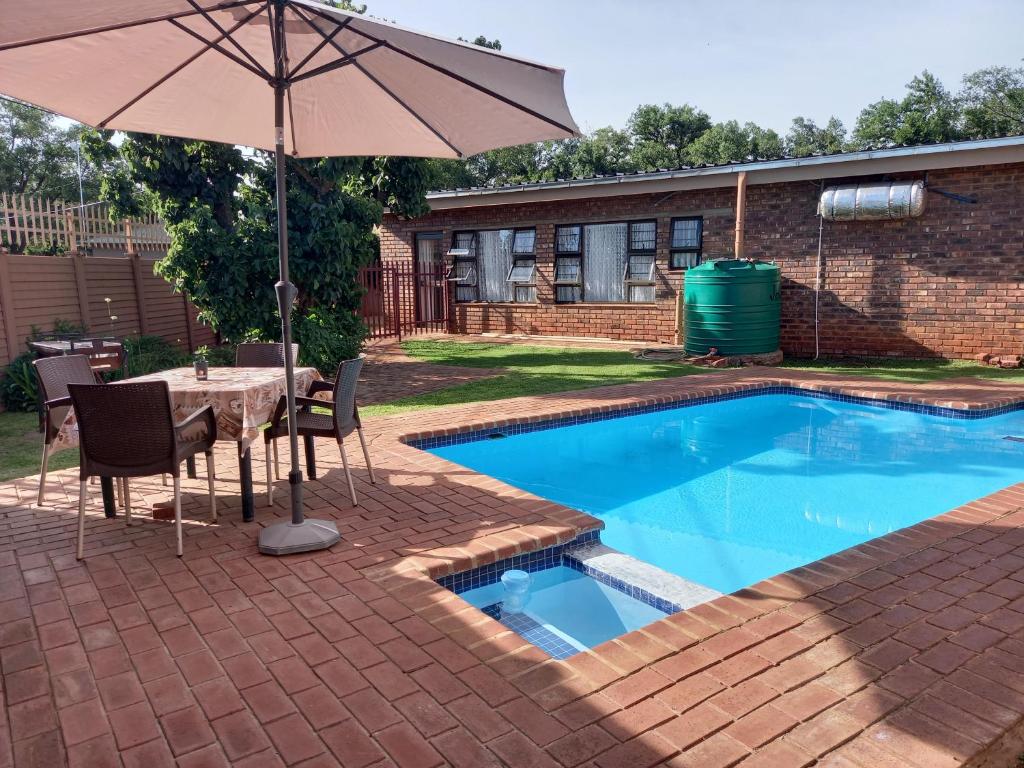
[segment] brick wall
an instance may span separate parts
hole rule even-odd
[[[822,240],[824,286],[819,297],[819,334],[822,353],[964,357],[989,351],[1021,353],[1024,338],[1024,164],[928,171],[928,186],[979,199],[976,205],[958,203],[931,191],[923,217],[893,222],[825,222]],[[668,269],[669,222],[673,216],[704,215],[704,259],[728,257],[732,250],[735,191],[730,187],[708,190],[438,211],[408,222],[387,215],[381,229],[383,259],[410,259],[416,231],[442,231],[447,245],[454,230],[536,225],[537,229],[538,300],[536,304],[477,303],[456,305],[453,316],[456,331],[586,336],[671,343],[674,339],[677,294],[685,273]],[[553,241],[555,224],[653,218],[658,218],[657,293],[654,304],[554,304]],[[782,344],[785,353],[801,357],[814,353],[814,289],[819,223],[816,214],[818,182],[794,182],[748,187],[745,240],[748,255],[780,263],[783,275]]]

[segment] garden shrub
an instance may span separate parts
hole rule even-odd
[[[10,411],[29,412],[37,410],[38,401],[38,388],[34,370],[31,364],[35,356],[31,353],[24,353],[11,361],[6,368],[0,383],[0,397],[6,410]]]
[[[137,337],[128,337],[123,340],[125,356],[125,363],[121,378],[138,376],[179,367],[189,364],[189,358],[170,343],[160,336],[150,335],[141,335]]]
[[[333,377],[341,361],[356,357],[359,353],[366,335],[366,326],[356,315],[348,313],[323,313],[311,310],[307,315],[296,315],[293,320],[294,340],[300,344],[299,359],[301,365],[315,367],[324,377]]]

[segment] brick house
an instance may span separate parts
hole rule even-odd
[[[817,339],[822,354],[852,354],[965,357],[988,351],[1021,353],[1024,341],[1024,136],[995,139],[584,179],[430,193],[430,214],[408,221],[386,213],[381,230],[382,262],[410,262],[448,277],[447,288],[418,293],[418,313],[438,312],[442,294],[449,303],[450,328],[453,332],[573,336],[670,343],[677,342],[677,299],[688,267],[705,260],[741,255],[779,263],[783,274],[782,346],[787,355],[813,355]],[[824,221],[817,215],[820,193],[831,185],[902,180],[924,182],[926,205],[921,216],[871,221]]]

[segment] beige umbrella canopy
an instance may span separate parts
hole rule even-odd
[[[296,291],[288,276],[284,172],[285,153],[302,157],[351,155],[466,156],[497,147],[572,136],[578,132],[563,95],[563,70],[338,10],[311,0],[53,0],[31,2],[0,0],[0,93],[101,128],[152,133],[250,146],[275,151],[281,276],[277,289],[285,348],[291,348],[290,307]],[[332,521],[303,520],[291,358],[286,356],[291,456],[292,522],[262,529],[260,550],[277,554],[328,547],[340,538]]]

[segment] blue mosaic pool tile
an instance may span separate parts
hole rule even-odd
[[[529,642],[549,654],[554,659],[565,659],[580,652],[580,649],[568,643],[564,639],[537,622],[526,614],[510,614],[502,611],[502,602],[480,609],[486,614],[497,620]]]
[[[442,577],[437,580],[438,584],[458,594],[472,589],[496,583],[507,569],[515,569],[531,572],[535,572],[562,565],[562,557],[564,549],[601,540],[599,530],[592,530],[579,535],[570,542],[530,553],[510,557],[476,569]]]
[[[794,395],[808,398],[852,403],[899,411],[908,411],[954,419],[974,419],[987,418],[1024,409],[1024,401],[998,407],[981,409],[958,409],[818,391],[786,386],[767,386],[740,391],[678,400],[669,402],[625,407],[617,410],[583,415],[561,417],[500,427],[409,441],[410,446],[425,450],[476,441],[637,415],[750,397],[775,394]]]
[[[600,541],[600,530],[593,530],[581,534],[566,544],[558,545],[535,552],[508,558],[489,565],[439,578],[435,583],[457,594],[473,589],[497,583],[506,570],[513,569],[535,572],[558,566],[570,567],[610,587],[659,610],[667,615],[681,611],[682,607],[638,587],[583,563],[572,556],[572,549],[581,545]]]

